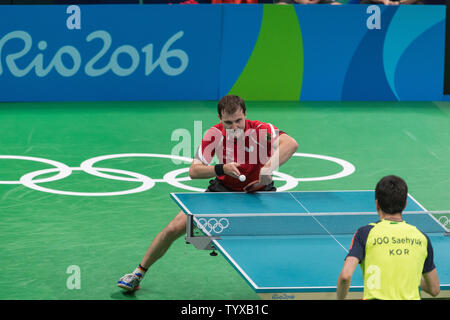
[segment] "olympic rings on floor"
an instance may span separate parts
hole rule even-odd
[[[23,160],[48,164],[54,167],[49,169],[39,170],[27,173],[18,180],[6,181],[0,180],[0,184],[21,184],[31,189],[43,192],[63,195],[78,196],[114,196],[137,193],[146,191],[152,188],[158,183],[167,183],[177,188],[197,192],[201,192],[205,189],[190,186],[183,183],[192,179],[188,177],[178,177],[189,171],[189,167],[177,169],[165,173],[162,179],[154,179],[142,174],[131,171],[100,167],[93,166],[101,161],[119,158],[147,157],[148,158],[162,158],[169,159],[189,165],[192,161],[192,158],[173,155],[150,153],[125,153],[123,154],[116,154],[99,156],[88,159],[82,162],[79,167],[70,167],[63,163],[56,161],[43,158],[13,155],[0,155],[0,160],[4,159]],[[38,185],[48,182],[57,181],[66,178],[71,175],[73,171],[84,171],[85,173],[105,179],[122,181],[139,182],[141,185],[135,188],[120,191],[108,192],[83,192],[65,191],[48,188]],[[286,181],[284,185],[277,187],[277,191],[286,191],[295,188],[299,182],[312,181],[321,181],[342,178],[352,174],[356,169],[350,162],[337,158],[328,156],[302,153],[294,153],[293,157],[304,157],[320,159],[336,163],[342,167],[341,171],[335,174],[319,177],[297,178],[287,174],[277,171],[273,172],[273,181]],[[45,174],[54,173],[56,174],[46,178],[38,179],[34,179]]]

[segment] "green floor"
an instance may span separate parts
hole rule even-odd
[[[259,298],[222,256],[212,257],[205,251],[198,251],[179,238],[163,258],[155,264],[135,294],[124,294],[115,284],[124,273],[132,272],[140,261],[151,240],[179,210],[169,196],[170,192],[188,191],[163,182],[156,182],[154,187],[143,192],[114,196],[82,196],[57,194],[34,190],[19,184],[5,184],[31,172],[53,167],[47,164],[15,159],[0,158],[0,204],[0,299],[257,299]],[[413,102],[247,102],[248,118],[273,123],[299,141],[298,152],[336,157],[350,162],[356,169],[352,175],[333,180],[302,182],[293,190],[371,190],[382,176],[389,174],[400,175],[407,181],[411,195],[429,210],[450,210],[450,103]],[[76,169],[85,160],[98,156],[130,153],[170,155],[180,142],[191,144],[184,156],[192,156],[194,149],[194,123],[201,120],[202,132],[217,123],[216,102],[203,102],[0,103],[0,155],[37,157],[58,161]],[[138,188],[141,182],[104,179],[75,169],[70,176],[60,180],[37,184],[45,188],[75,192],[112,192]],[[101,161],[96,166],[132,171],[155,179],[162,179],[165,174],[178,169],[187,168],[190,164],[175,164],[171,159],[152,157],[128,157]],[[279,170],[295,178],[307,178],[331,175],[342,170],[336,163],[314,158],[294,157]],[[72,274],[66,272],[71,265],[80,269],[80,289],[70,289]],[[174,132],[189,132],[192,139],[183,141],[171,137]],[[182,181],[190,187],[205,188],[207,181]],[[52,177],[56,173],[50,173],[36,178]],[[285,184],[281,181],[276,181],[279,187]]]

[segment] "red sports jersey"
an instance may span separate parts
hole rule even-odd
[[[260,170],[273,154],[273,143],[279,136],[284,133],[271,124],[247,119],[245,123],[244,135],[244,139],[227,138],[226,131],[221,123],[210,128],[205,134],[195,157],[208,166],[216,154],[219,162],[224,164],[234,162],[240,164],[239,169],[240,173],[246,176],[246,181],[242,182],[238,179],[227,175],[220,176],[218,177],[228,189],[238,191],[242,191],[244,187],[250,183],[259,179]]]

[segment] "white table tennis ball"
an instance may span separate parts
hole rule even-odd
[[[246,180],[246,176],[244,175],[240,175],[239,178],[240,181],[243,182]]]

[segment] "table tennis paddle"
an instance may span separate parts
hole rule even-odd
[[[248,193],[250,193],[258,191],[262,189],[265,185],[260,182],[259,180],[255,180],[244,187],[244,191]]]

